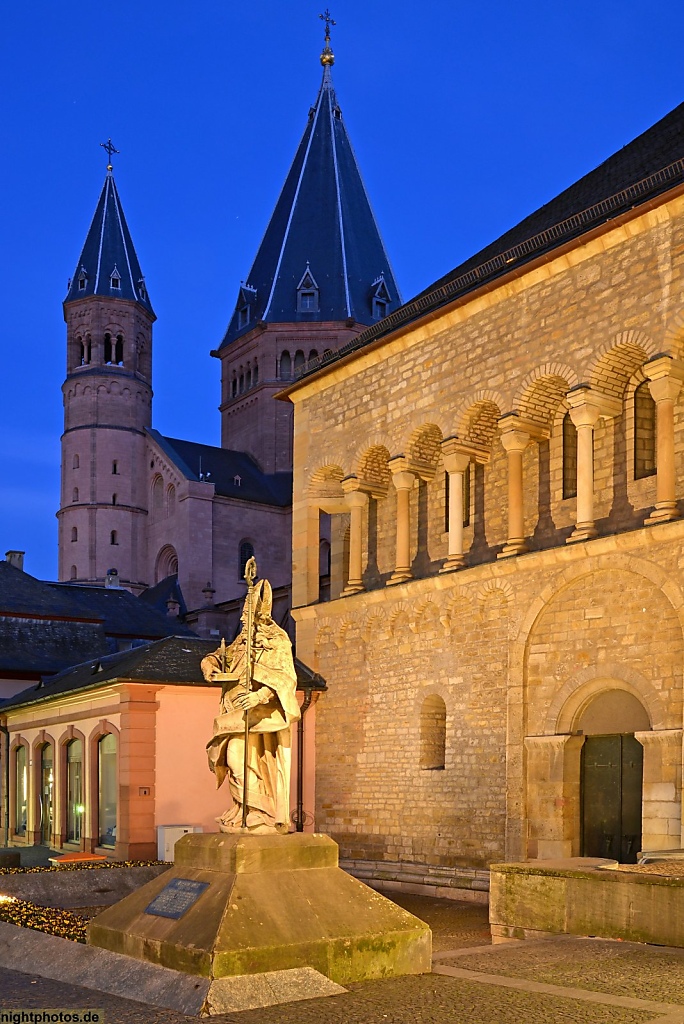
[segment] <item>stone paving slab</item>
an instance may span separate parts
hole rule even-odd
[[[676,1022],[651,1012],[516,990],[499,990],[492,986],[432,975],[421,975],[353,985],[348,992],[333,999],[311,1000],[211,1017],[212,1024],[522,1024],[645,1024],[650,1021],[671,1024]],[[3,969],[0,973],[0,1004],[1,1008],[104,1008],[106,1024],[187,1024],[189,1018],[172,1010],[163,1010],[126,999],[100,995],[71,985]]]
[[[440,965],[456,967],[460,969],[522,979],[564,987],[583,989],[615,996],[631,997],[684,1007],[684,950],[608,940],[562,938],[532,943],[528,948],[527,942],[499,945],[484,953],[460,953],[451,960],[439,956]]]

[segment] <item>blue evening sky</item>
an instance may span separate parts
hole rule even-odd
[[[122,154],[115,158],[115,177],[158,320],[154,330],[154,425],[165,434],[219,444],[219,362],[208,355],[221,340],[240,283],[248,271],[319,87],[322,0],[239,2],[235,0],[119,0],[115,3],[36,0],[7,6],[3,13],[0,64],[2,118],[0,282],[3,318],[0,352],[0,558],[8,548],[26,549],[26,571],[43,578],[55,578],[65,336],[61,305],[102,186],[107,159],[99,144],[110,136]],[[564,3],[547,0],[422,0],[338,0],[333,6],[334,79],[340,103],[404,299],[424,288],[638,135],[684,99],[684,4],[679,0],[575,0]]]

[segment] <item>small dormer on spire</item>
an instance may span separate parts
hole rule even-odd
[[[307,260],[306,269],[297,286],[297,312],[313,313],[318,312],[320,307],[319,296],[319,287],[310,269],[309,263]]]
[[[325,22],[325,37],[324,48],[321,54],[320,59],[321,64],[325,69],[333,66],[335,62],[334,54],[331,48],[330,29],[331,24],[335,27],[336,23],[332,18],[328,9],[326,8],[325,12],[318,17]]]
[[[373,282],[371,288],[371,312],[374,320],[382,319],[387,315],[392,298],[386,283],[384,273],[381,273]]]

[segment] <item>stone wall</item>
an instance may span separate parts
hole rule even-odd
[[[317,718],[317,826],[340,841],[342,856],[353,860],[479,868],[500,857],[577,855],[579,851],[579,715],[594,696],[610,688],[631,694],[645,708],[653,731],[644,736],[644,849],[678,845],[681,840],[681,779],[671,747],[681,744],[684,527],[679,521],[643,526],[660,496],[656,475],[635,479],[635,390],[648,376],[650,360],[665,352],[673,376],[676,497],[684,493],[684,398],[678,392],[684,348],[684,199],[674,198],[576,243],[567,251],[454,305],[303,382],[290,393],[295,406],[293,589],[299,657],[315,666],[329,684]],[[602,410],[593,430],[594,538],[566,545],[578,516],[577,497],[563,498],[563,421],[581,384],[597,397]],[[445,518],[445,453],[449,438],[469,457],[470,507],[463,538],[464,568],[442,573],[450,539]],[[522,457],[522,519],[528,552],[501,559],[510,532],[509,459],[499,421],[512,411],[529,435]],[[355,556],[347,539],[360,507],[361,584],[330,604],[318,604],[316,555],[321,510],[331,516],[333,597],[341,593]],[[445,769],[420,768],[422,701],[435,693],[447,705]],[[413,475],[408,499],[409,578],[397,583],[390,578],[398,562],[398,495],[391,475],[400,487]]]

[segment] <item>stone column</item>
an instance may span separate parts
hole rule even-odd
[[[648,525],[680,518],[676,498],[674,433],[674,405],[680,391],[682,382],[681,368],[678,362],[667,356],[661,356],[648,362],[644,368],[645,373],[649,380],[649,389],[656,404],[657,453],[656,458],[657,475],[656,482],[656,504],[650,516],[645,521]]]
[[[439,572],[446,572],[458,569],[464,566],[465,562],[463,547],[464,491],[464,477],[470,466],[471,454],[463,449],[455,438],[450,438],[442,443],[443,460],[449,483],[449,511],[448,550],[447,559]]]
[[[635,738],[644,748],[643,761],[642,848],[645,852],[680,848],[682,843],[682,739],[683,733],[681,729],[669,729],[635,732]]]
[[[356,477],[347,477],[342,483],[346,502],[350,510],[349,570],[349,576],[342,595],[349,595],[365,590],[362,579],[363,570],[362,565],[362,549],[363,513],[368,501],[368,495],[358,488],[358,482]]]
[[[507,557],[528,551],[525,541],[524,520],[523,476],[523,453],[531,439],[529,432],[521,428],[519,418],[514,415],[504,416],[499,422],[502,444],[507,453],[508,467],[508,539],[498,557]]]
[[[608,418],[619,415],[622,410],[622,404],[619,400],[595,391],[587,386],[581,386],[569,392],[567,398],[570,408],[570,415],[577,432],[577,502],[576,525],[567,543],[591,539],[597,535],[594,520],[594,428],[600,417]]]
[[[390,460],[389,465],[392,475],[392,480],[397,492],[396,541],[396,556],[395,569],[387,584],[394,584],[406,581],[412,578],[412,573],[410,563],[410,494],[415,482],[415,474],[408,469],[408,462],[402,455]]]

